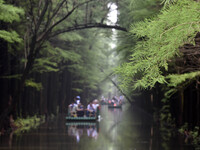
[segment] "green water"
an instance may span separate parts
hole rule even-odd
[[[38,129],[34,129],[26,133],[22,133],[17,135],[13,134],[8,135],[4,136],[0,136],[0,150],[193,150],[192,146],[188,143],[186,143],[184,137],[180,135],[175,131],[167,131],[161,130],[157,124],[153,122],[152,118],[149,114],[144,112],[139,109],[130,107],[126,105],[122,105],[122,109],[117,108],[113,109],[110,109],[105,105],[101,107],[101,120],[97,122],[84,122],[80,123],[72,122],[66,122],[65,116],[60,116],[41,125]]]

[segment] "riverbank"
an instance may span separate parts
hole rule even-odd
[[[24,118],[26,119],[22,118],[19,118],[14,121],[14,126],[15,124],[14,128],[12,128],[16,134],[19,133],[29,131],[31,129],[36,128],[41,124],[45,122],[45,116],[39,116],[39,117],[35,115],[35,116]]]
[[[3,135],[9,133],[7,134],[11,133],[11,132],[16,134],[26,132],[30,130],[31,129],[36,128],[40,125],[45,122],[45,118],[44,114],[43,116],[36,116],[35,114],[35,116],[24,118],[17,118],[16,120],[10,119],[10,127],[6,130],[1,130],[0,135]]]

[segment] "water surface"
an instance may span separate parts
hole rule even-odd
[[[34,129],[26,133],[17,134],[11,134],[7,136],[0,136],[0,150],[193,150],[192,146],[184,141],[185,140],[183,136],[178,134],[175,130],[171,131],[159,128],[157,124],[153,122],[151,115],[135,107],[130,107],[127,105],[123,105],[122,109],[110,109],[105,105],[101,107],[101,115],[102,119],[98,122],[81,123],[71,122],[66,122],[64,116],[60,116],[56,118],[41,125],[38,129]]]

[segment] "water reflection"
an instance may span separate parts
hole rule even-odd
[[[101,112],[102,120],[99,122],[81,122],[66,122],[65,116],[61,116],[52,120],[47,121],[47,122],[36,129],[34,129],[29,132],[16,134],[11,133],[10,135],[4,136],[0,136],[0,150],[67,150],[65,149],[74,150],[193,150],[191,146],[184,144],[184,137],[179,136],[172,130],[167,130],[153,121],[152,117],[150,115],[135,107],[131,107],[123,105],[122,109],[116,109],[118,108],[109,109],[106,105],[101,107]]]
[[[81,138],[83,135],[87,135],[87,136],[96,140],[97,140],[99,133],[99,127],[98,122],[90,123],[92,122],[69,122],[71,123],[66,123],[67,127],[68,135],[76,138],[77,143],[79,143]]]

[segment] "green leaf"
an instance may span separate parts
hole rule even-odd
[[[22,40],[19,36],[15,31],[12,31],[8,32],[10,31],[0,30],[0,38],[1,38],[7,41],[8,42],[12,43],[17,42],[19,43],[23,41]]]
[[[20,21],[20,15],[24,15],[24,10],[20,8],[18,8],[8,4],[5,4],[3,0],[0,0],[0,20],[6,22],[12,23],[14,21]]]
[[[32,79],[28,79],[30,80],[26,80],[25,85],[26,86],[32,87],[36,89],[38,91],[40,91],[42,88],[42,83],[37,83],[33,81],[35,80]]]

